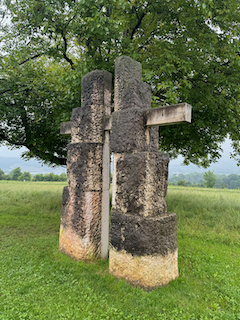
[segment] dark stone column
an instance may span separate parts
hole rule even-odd
[[[81,108],[73,109],[71,120],[71,133],[72,141],[68,146],[67,164],[68,186],[64,188],[63,195],[59,247],[61,251],[78,260],[90,260],[101,257],[102,237],[102,206],[103,184],[103,156],[104,134],[104,117],[110,115],[111,94],[112,76],[109,72],[96,70],[89,73],[82,78],[81,104]]]
[[[176,227],[176,215],[167,211],[165,200],[167,189],[168,168],[169,156],[158,152],[158,127],[146,128],[146,111],[151,108],[151,86],[141,81],[141,64],[124,55],[116,59],[115,70],[115,90],[114,111],[112,115],[112,131],[110,145],[113,156],[113,189],[112,202],[109,265],[110,273],[118,277],[124,278],[131,283],[138,285],[146,289],[151,289],[158,286],[165,285],[170,281],[178,277]]]

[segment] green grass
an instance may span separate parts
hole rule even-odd
[[[151,292],[146,292],[108,274],[108,260],[91,263],[77,262],[58,252],[58,238],[62,189],[65,183],[44,183],[0,182],[0,320],[39,319],[133,319],[217,319],[240,320],[240,191],[232,190],[204,189],[177,187],[170,187],[167,196],[168,211],[176,213],[178,218],[179,278],[163,288],[159,288]]]

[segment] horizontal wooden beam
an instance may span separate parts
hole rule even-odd
[[[71,134],[71,121],[67,121],[69,122],[62,122],[60,125],[60,134]]]
[[[157,126],[170,125],[182,123],[187,122],[191,123],[191,116],[192,108],[190,104],[184,103],[179,104],[167,106],[151,109],[146,112],[146,126]],[[71,134],[71,121],[61,123],[60,130],[60,134]],[[111,130],[112,124],[112,120],[111,116],[106,116],[104,120],[104,130],[107,131]]]
[[[146,125],[149,126],[157,126],[170,125],[182,123],[187,122],[191,123],[191,113],[192,109],[191,105],[190,105],[186,103],[181,103],[179,104],[167,106],[151,109],[150,110],[146,112]]]

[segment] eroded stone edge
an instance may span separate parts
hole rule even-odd
[[[135,256],[129,253],[124,250],[118,251],[112,246],[110,246],[109,255],[109,273],[119,278],[124,278],[128,282],[134,285],[140,286],[145,290],[149,291],[155,288],[167,285],[171,281],[179,277],[178,268],[178,249],[171,253],[165,256],[159,255],[155,255]]]
[[[63,225],[61,223],[60,227],[59,246],[59,251],[71,257],[72,259],[87,261],[96,259],[96,250],[94,245],[90,244],[86,245],[86,244],[83,239],[82,239],[75,233],[70,229],[65,229]]]

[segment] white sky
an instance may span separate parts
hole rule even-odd
[[[21,154],[27,149],[25,148],[18,149],[12,150],[11,150],[4,146],[1,146],[0,149],[0,157],[16,157],[20,158]]]

